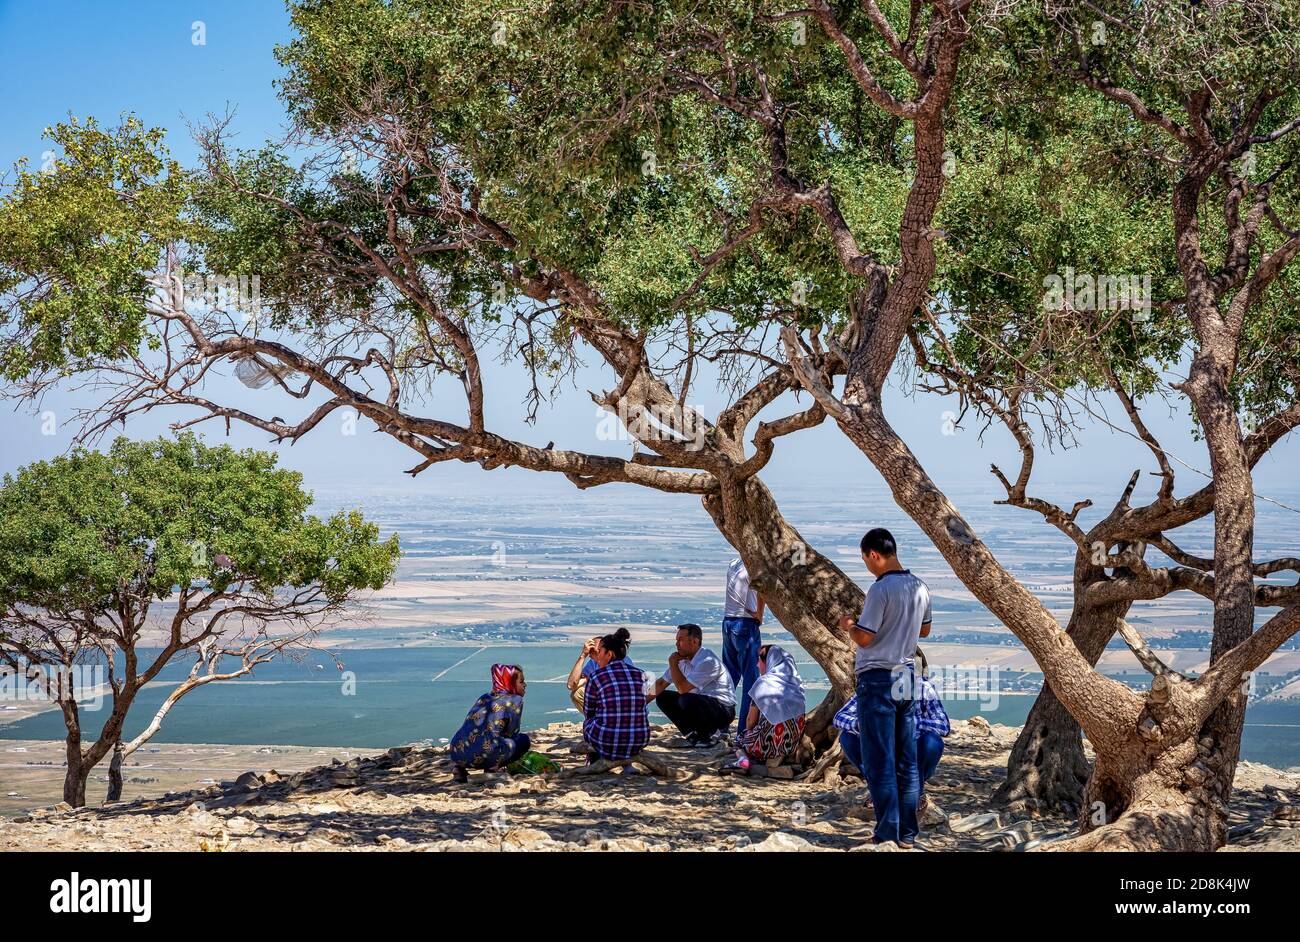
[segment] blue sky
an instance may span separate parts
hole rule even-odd
[[[234,109],[239,144],[252,145],[277,134],[284,112],[272,85],[278,73],[272,48],[289,37],[287,15],[279,0],[64,2],[57,0],[0,0],[0,82],[10,91],[0,102],[0,167],[24,157],[39,165],[43,149],[42,129],[72,114],[111,121],[128,111],[170,131],[169,145],[183,162],[195,155],[185,124]],[[496,488],[570,489],[565,481],[521,471],[482,472],[477,466],[439,465],[413,481],[400,472],[417,462],[414,454],[363,428],[353,437],[323,426],[294,447],[280,447],[284,463],[303,471],[310,487],[361,490],[377,487],[442,493],[489,492]],[[912,400],[895,392],[888,401],[893,420],[941,486],[959,488],[988,487],[988,500],[1000,496],[988,468],[992,461],[1013,472],[1018,457],[1008,436],[995,428],[981,445],[973,428],[946,435],[944,414],[954,405],[928,396]],[[587,389],[609,389],[612,377],[594,368],[585,369],[555,407],[544,408],[535,428],[524,424],[520,371],[500,364],[489,371],[489,422],[497,431],[543,445],[548,439],[573,449],[627,454],[626,446],[597,440],[598,419]],[[1036,478],[1040,495],[1068,502],[1085,495],[1109,505],[1135,467],[1153,468],[1149,453],[1136,441],[1093,420],[1082,430],[1080,449],[1042,456]],[[828,424],[783,442],[765,476],[778,492],[841,482],[880,482],[870,464]],[[64,451],[70,442],[68,432],[43,435],[41,414],[0,411],[0,472]],[[1158,406],[1148,410],[1148,421],[1171,451],[1195,467],[1207,467],[1203,448],[1191,438],[1187,416]],[[1288,441],[1260,466],[1260,491],[1285,491],[1293,487],[1297,445]],[[43,404],[62,422],[72,408],[90,401],[86,394],[64,393]],[[132,437],[159,435],[176,414],[152,416],[126,427]],[[231,442],[266,447],[265,435],[235,426]],[[708,411],[722,400],[702,385],[695,400]],[[1199,486],[1202,479],[1183,470],[1180,491]],[[292,415],[291,406],[279,401],[266,414]],[[206,43],[194,44],[195,21],[203,22]],[[252,405],[262,395],[235,387]],[[444,414],[460,419],[459,404],[452,401]],[[209,439],[222,438],[222,428],[206,426]],[[1122,411],[1110,409],[1111,419],[1122,425]]]

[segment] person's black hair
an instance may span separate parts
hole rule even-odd
[[[759,659],[765,662],[767,660],[768,654],[772,646],[771,644],[767,644],[760,646],[758,653]]]
[[[614,633],[603,636],[600,641],[601,647],[606,651],[610,652],[615,660],[623,660],[626,656],[630,642],[630,633],[627,628],[619,628]]]
[[[897,547],[895,540],[891,533],[886,528],[873,528],[864,535],[860,544],[862,553],[867,554],[874,551],[885,557],[891,557],[896,555]]]
[[[699,625],[692,623],[678,625],[678,631],[685,630],[689,637],[702,640],[702,630]]]

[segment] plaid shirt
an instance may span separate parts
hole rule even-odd
[[[929,679],[922,676],[919,687],[920,695],[916,702],[916,728],[918,737],[924,732],[929,731],[945,738],[951,731],[950,722],[936,689]],[[858,710],[856,697],[851,697],[833,718],[833,725],[837,728],[854,733],[858,733]]]
[[[604,758],[616,760],[628,758],[641,750],[650,740],[650,732],[644,688],[644,675],[641,670],[621,660],[612,660],[608,666],[593,673],[586,686],[584,704],[585,720],[583,726],[585,740]]]

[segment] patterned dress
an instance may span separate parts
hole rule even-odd
[[[523,707],[523,696],[502,692],[485,693],[478,698],[462,725],[451,739],[450,756],[454,764],[481,769],[492,769],[505,764],[515,753],[517,744],[514,737],[519,733]]]
[[[760,715],[758,722],[743,733],[739,744],[751,759],[764,762],[774,758],[794,755],[802,736],[805,726],[805,718],[801,716],[775,725]]]

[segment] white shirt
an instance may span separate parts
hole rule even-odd
[[[678,662],[678,667],[687,680],[694,688],[691,692],[720,701],[725,706],[734,706],[736,702],[733,685],[721,659],[710,650],[701,648],[690,661],[683,659]],[[664,673],[663,678],[670,686],[674,685],[671,668]]]
[[[742,559],[737,558],[728,566],[724,618],[752,618],[756,616],[758,605],[757,591],[750,588],[749,577],[746,566]]]

